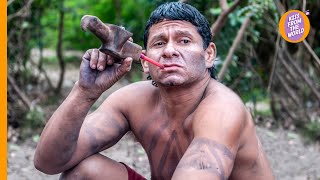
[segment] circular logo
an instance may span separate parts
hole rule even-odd
[[[310,23],[308,18],[302,11],[296,10],[291,10],[282,15],[282,16],[279,23],[279,30],[282,37],[287,41],[293,43],[297,43],[302,41],[306,38],[309,33],[310,29]]]

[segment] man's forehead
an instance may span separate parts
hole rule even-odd
[[[150,38],[151,36],[164,33],[165,29],[166,30],[172,29],[175,33],[183,34],[185,34],[198,33],[197,28],[191,23],[187,21],[179,20],[164,20],[160,22],[156,24],[155,24],[150,28],[149,33]]]
[[[168,26],[172,26],[187,27],[192,27],[196,28],[192,23],[184,20],[167,20],[165,19],[161,21],[157,23],[156,23],[150,27],[152,28],[158,26],[156,27]]]

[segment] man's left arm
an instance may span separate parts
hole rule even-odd
[[[216,102],[214,106],[208,104],[202,105],[195,115],[193,124],[194,138],[180,161],[173,175],[173,180],[199,179],[203,180],[207,179],[222,180],[228,179],[232,171],[235,159],[240,143],[240,138],[242,130],[244,126],[247,115],[244,106],[240,103],[229,102],[219,103]]]

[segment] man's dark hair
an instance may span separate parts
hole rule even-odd
[[[207,20],[197,9],[190,5],[184,3],[176,2],[169,2],[161,5],[153,11],[147,23],[144,34],[144,47],[147,48],[147,43],[149,35],[149,31],[152,25],[156,24],[164,20],[179,20],[186,21],[191,23],[196,27],[198,32],[202,38],[203,40],[203,45],[204,49],[206,49],[211,41],[212,40],[212,36],[209,24]],[[211,77],[215,79],[215,68],[214,66],[208,69],[211,76]]]

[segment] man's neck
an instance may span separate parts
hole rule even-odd
[[[208,85],[211,79],[209,75],[205,75],[205,77],[198,81],[191,84],[188,84],[188,86],[181,86],[165,87],[159,86],[160,96],[160,102],[163,107],[164,107],[167,114],[169,118],[178,119],[184,120],[186,118],[194,111],[204,97],[206,88]]]

